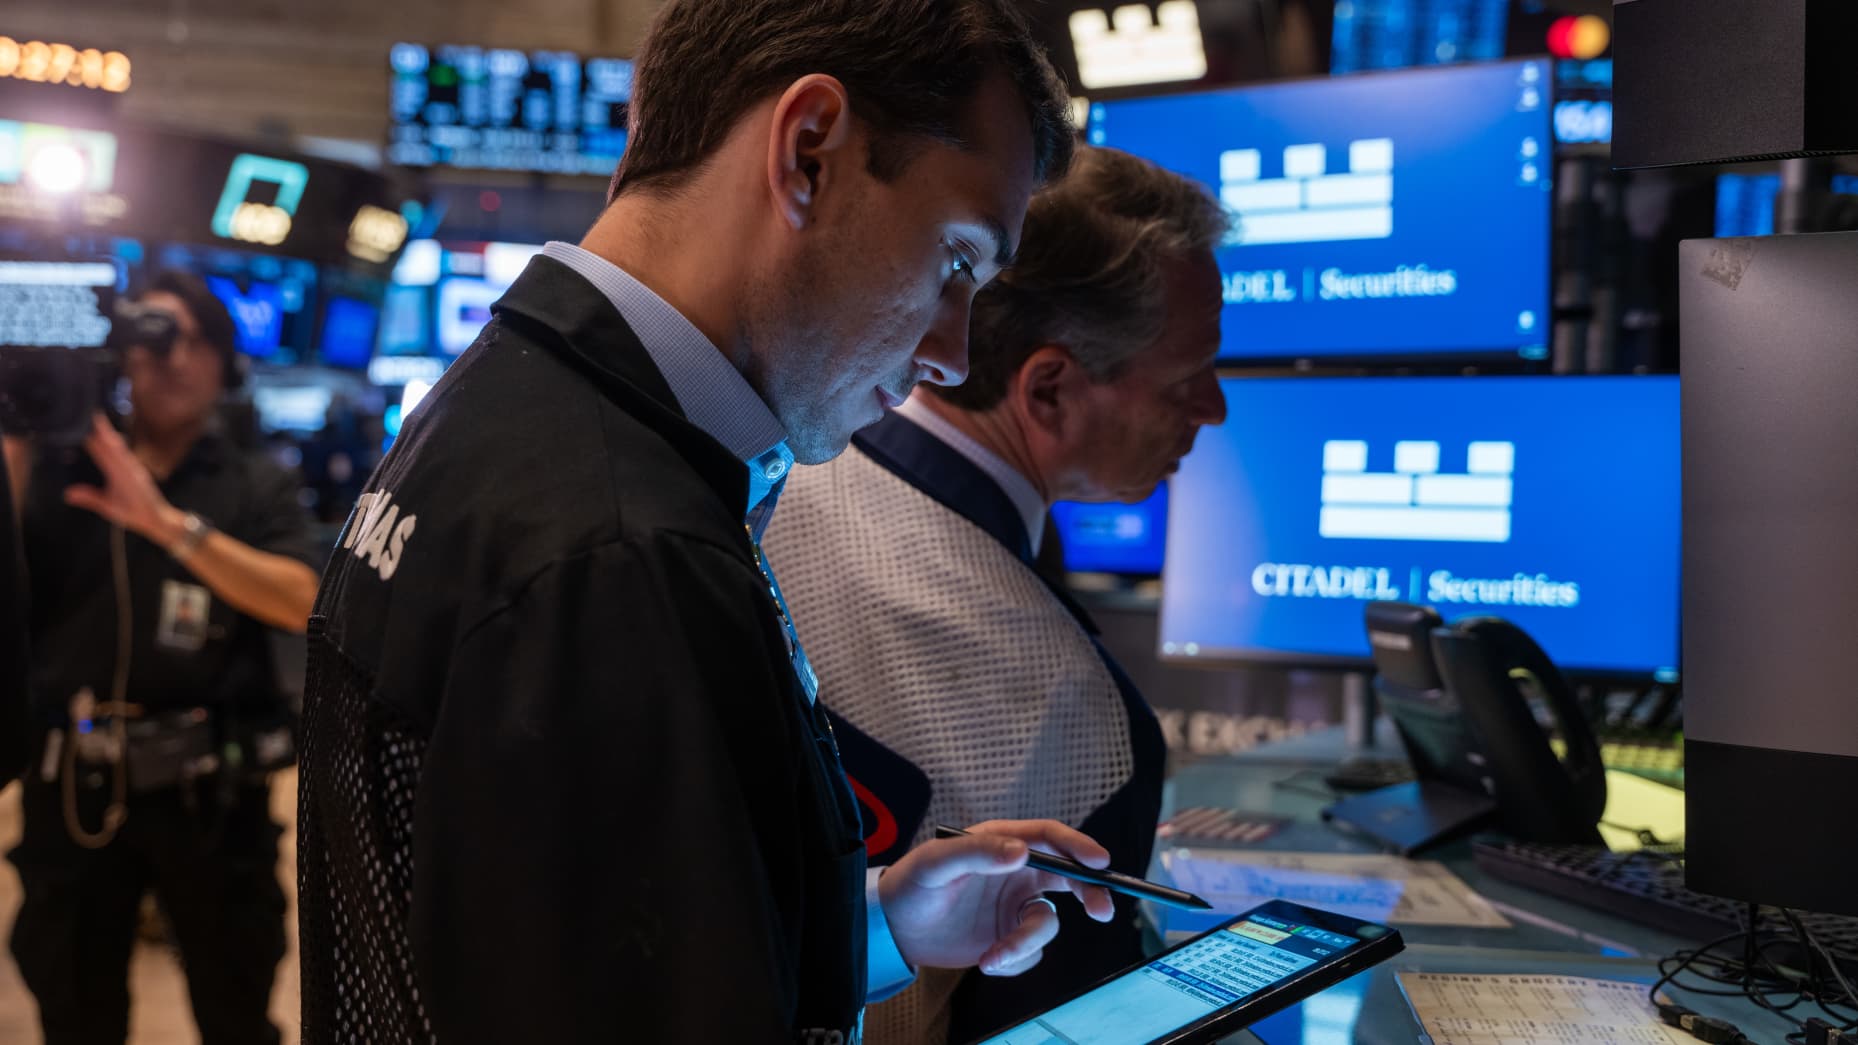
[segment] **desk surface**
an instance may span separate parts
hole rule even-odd
[[[1467,840],[1424,852],[1423,858],[1443,862],[1514,924],[1510,929],[1404,926],[1405,953],[1229,1040],[1232,1045],[1260,1041],[1267,1045],[1338,1045],[1415,1041],[1421,1033],[1394,978],[1399,971],[1555,974],[1654,982],[1658,957],[1696,943],[1535,892],[1483,874],[1474,863]],[[1233,757],[1197,760],[1180,768],[1166,786],[1164,812],[1197,806],[1217,806],[1291,817],[1293,822],[1261,844],[1236,849],[1308,852],[1374,852],[1370,845],[1322,824],[1318,812],[1331,801],[1320,775],[1347,753],[1340,728],[1266,746]],[[1672,990],[1672,998],[1698,1011],[1732,1020],[1759,1045],[1782,1045],[1791,1025],[1741,999],[1706,997]],[[1392,758],[1399,749],[1389,729],[1377,753]],[[1150,906],[1149,917],[1165,930],[1166,909]]]

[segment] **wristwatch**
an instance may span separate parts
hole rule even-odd
[[[184,562],[194,554],[214,529],[208,521],[196,513],[187,512],[181,520],[182,536],[167,548],[168,554],[178,562]]]

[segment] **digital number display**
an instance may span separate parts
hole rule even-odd
[[[389,160],[404,166],[444,166],[606,176],[612,173],[626,144],[625,106],[631,94],[633,63],[615,58],[584,58],[568,52],[491,49],[473,46],[427,46],[405,43],[394,46],[390,58],[392,73]]]

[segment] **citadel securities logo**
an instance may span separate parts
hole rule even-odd
[[[1391,239],[1394,232],[1394,141],[1388,138],[1358,139],[1347,145],[1347,170],[1331,172],[1328,146],[1316,142],[1283,148],[1280,177],[1264,177],[1264,153],[1258,149],[1233,149],[1220,153],[1220,199],[1235,220],[1225,246],[1240,247]],[[1415,263],[1394,265],[1387,271],[1353,272],[1334,266],[1223,272],[1223,297],[1227,305],[1449,297],[1459,292],[1459,272]]]
[[[1440,443],[1407,440],[1396,444],[1394,470],[1388,474],[1367,471],[1368,444],[1362,441],[1332,440],[1324,445],[1319,531],[1324,538],[1506,543],[1510,540],[1516,451],[1512,442],[1479,441],[1469,444],[1466,474],[1440,473]]]
[[[1431,541],[1447,544],[1508,544],[1511,539],[1517,451],[1512,442],[1482,441],[1469,443],[1465,474],[1441,474],[1439,443],[1411,440],[1396,443],[1393,472],[1368,472],[1368,443],[1356,440],[1332,440],[1324,443],[1319,533],[1332,540]],[[1261,597],[1369,601],[1423,601],[1434,604],[1555,608],[1572,608],[1580,605],[1582,585],[1537,572],[1518,572],[1499,578],[1471,578],[1410,562],[1397,565],[1329,565],[1265,562],[1253,568],[1250,588]]]
[[[1236,220],[1227,244],[1233,246],[1369,240],[1391,238],[1394,227],[1394,144],[1390,138],[1356,140],[1348,145],[1348,170],[1329,173],[1327,147],[1321,144],[1297,144],[1282,151],[1282,176],[1263,178],[1263,155],[1259,149],[1227,150],[1220,155],[1221,199]]]

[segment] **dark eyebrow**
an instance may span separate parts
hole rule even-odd
[[[990,237],[994,240],[995,250],[993,261],[997,268],[1002,269],[1010,268],[1014,264],[1016,252],[1011,245],[1004,224],[995,219],[987,218],[982,220],[982,224]]]

